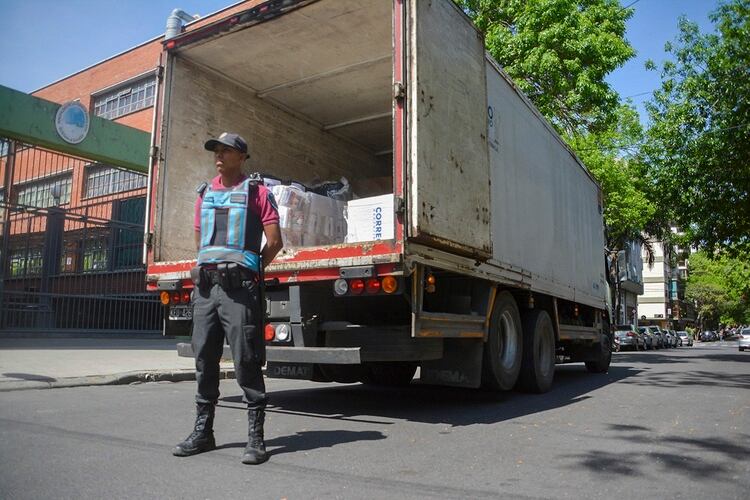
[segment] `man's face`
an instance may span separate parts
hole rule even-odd
[[[242,164],[246,157],[246,155],[238,150],[219,143],[214,150],[214,159],[217,170],[220,175],[229,175],[240,172]]]

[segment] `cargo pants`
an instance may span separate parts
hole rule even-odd
[[[236,379],[243,392],[243,399],[251,410],[264,409],[267,403],[267,399],[262,369],[265,359],[265,346],[263,334],[259,327],[260,309],[258,283],[253,281],[241,287],[225,291],[219,284],[212,284],[194,288],[193,295],[193,323],[192,346],[195,356],[197,389],[196,402],[216,404],[220,395],[219,388],[220,361],[225,337],[231,349],[234,365]]]

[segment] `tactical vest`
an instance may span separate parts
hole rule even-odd
[[[250,179],[246,179],[235,187],[215,189],[209,186],[205,190],[202,196],[200,230],[201,238],[198,259],[198,265],[234,262],[255,272],[259,271],[259,255],[263,231],[260,219],[249,211],[249,199],[251,194],[257,192],[257,187]]]

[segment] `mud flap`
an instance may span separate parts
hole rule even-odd
[[[447,386],[474,388],[478,388],[481,383],[482,356],[484,343],[482,339],[444,339],[443,359],[421,362],[420,379],[423,383]]]

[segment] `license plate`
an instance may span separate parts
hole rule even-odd
[[[192,307],[185,305],[179,305],[177,306],[172,306],[169,310],[169,320],[192,320]]]

